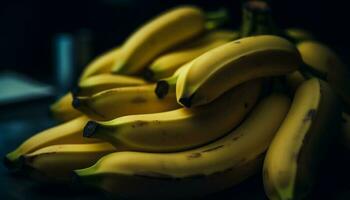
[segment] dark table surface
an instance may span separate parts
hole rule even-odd
[[[1,159],[7,153],[15,148],[24,140],[35,133],[58,123],[49,117],[48,113],[48,109],[50,101],[23,104],[19,106],[13,106],[4,108],[0,108],[0,153]],[[100,199],[98,200],[107,199],[109,198],[101,192],[88,189],[74,189],[69,184],[65,185],[43,184],[30,179],[22,175],[11,174],[0,162],[0,199],[5,200],[39,200],[43,199],[54,200],[62,199],[69,200],[75,200],[82,199],[87,200]],[[337,151],[335,156],[331,156],[324,166],[322,179],[317,185],[313,199],[350,199],[350,181],[349,176],[350,172],[349,163],[349,152],[340,153]],[[236,187],[207,197],[206,199],[240,199],[244,200],[249,199],[266,199],[262,184],[261,175],[258,174]]]

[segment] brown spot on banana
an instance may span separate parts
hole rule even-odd
[[[195,158],[197,158],[201,157],[201,153],[192,153],[187,156],[189,159]]]
[[[143,121],[137,120],[139,121],[135,121],[132,125],[131,124],[132,128],[136,128],[141,127],[148,125],[149,122]]]
[[[208,152],[216,150],[221,148],[225,146],[224,145],[220,145],[218,146],[201,151],[204,153],[204,152]]]
[[[317,111],[314,109],[310,109],[307,114],[303,120],[303,122],[306,122],[310,120],[312,121],[316,116]]]

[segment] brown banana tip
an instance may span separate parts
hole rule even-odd
[[[159,82],[158,80],[155,90],[155,92],[158,98],[162,99],[163,98],[168,94],[169,89],[169,85],[166,81],[162,80],[160,80]]]
[[[75,108],[79,108],[81,104],[81,102],[77,97],[73,96],[72,106]]]
[[[90,137],[94,135],[97,128],[98,128],[99,124],[93,121],[89,121],[85,126],[83,132],[83,136],[86,137]]]
[[[146,69],[143,73],[143,78],[148,81],[154,81],[154,74],[150,69]]]
[[[191,98],[180,98],[179,101],[182,105],[188,108],[192,107],[191,106]]]

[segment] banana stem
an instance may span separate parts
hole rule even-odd
[[[256,0],[252,1],[248,1],[243,4],[242,10],[243,14],[241,30],[241,37],[245,37],[255,35],[262,35],[266,34],[275,35],[281,35],[281,31],[278,29],[274,23],[271,12],[271,9],[267,2],[259,0]]]
[[[205,26],[207,30],[212,30],[217,28],[227,23],[228,23],[229,19],[230,19],[229,14],[227,10],[228,9],[223,8],[216,11],[208,12],[205,13],[206,22]]]

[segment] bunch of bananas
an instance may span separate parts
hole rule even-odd
[[[250,1],[243,6],[243,23],[239,31],[219,30],[213,21],[200,8],[192,6],[177,7],[164,13],[142,26],[121,45],[98,57],[85,68],[75,90],[67,94],[51,106],[53,117],[62,121],[59,125],[41,132],[24,141],[18,148],[6,155],[5,164],[10,170],[27,172],[33,178],[44,181],[67,182],[73,178],[77,183],[97,187],[114,195],[130,198],[145,198],[174,199],[200,197],[235,186],[258,172],[262,172],[266,195],[271,199],[301,199],[309,197],[318,174],[316,169],[327,154],[328,146],[341,137],[345,147],[350,148],[350,118],[347,112],[350,107],[350,71],[330,48],[314,39],[311,34],[300,29],[289,29],[282,31],[273,24],[268,5],[261,1]]]

